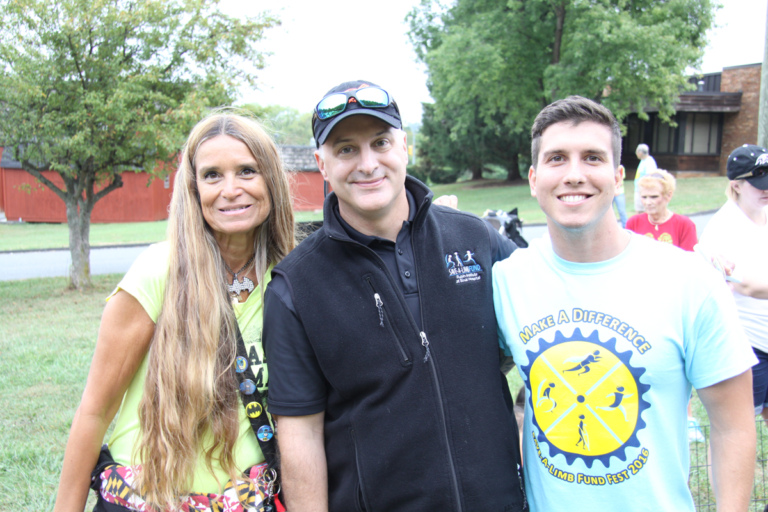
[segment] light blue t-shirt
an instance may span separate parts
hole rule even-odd
[[[532,512],[616,510],[619,506],[623,512],[655,510],[694,511],[694,505],[687,484],[689,465],[686,408],[692,387],[707,387],[749,370],[755,360],[740,328],[732,298],[723,280],[696,255],[634,234],[627,248],[614,259],[597,263],[571,263],[556,256],[548,239],[537,240],[527,249],[519,250],[493,268],[494,301],[503,350],[513,356],[526,387],[524,450],[526,490]]]

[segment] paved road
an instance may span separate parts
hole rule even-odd
[[[4,281],[45,277],[68,276],[71,263],[71,258],[69,250],[47,250],[43,251],[0,252],[0,281]],[[124,273],[139,254],[145,249],[146,245],[140,246],[128,246],[101,248],[92,248],[90,258],[91,274]]]
[[[42,251],[0,252],[0,281],[5,281],[45,277],[68,276],[71,263],[71,258],[68,250],[46,250]],[[91,249],[91,271],[92,275],[126,272],[137,256],[147,247],[143,246],[126,246]],[[542,236],[546,233],[546,225],[524,225],[522,232],[524,238],[529,241],[533,240]],[[697,226],[697,232],[700,233],[714,212],[706,212],[690,216]]]

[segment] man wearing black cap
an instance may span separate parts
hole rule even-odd
[[[324,204],[324,225],[277,266],[265,298],[264,343],[270,366],[269,411],[277,417],[284,495],[291,512],[315,511],[524,511],[517,428],[510,394],[501,372],[490,275],[493,263],[508,256],[515,246],[472,215],[432,204],[432,191],[406,174],[407,150],[398,107],[386,91],[367,81],[343,83],[329,91],[316,107],[313,122],[318,168],[333,190]]]

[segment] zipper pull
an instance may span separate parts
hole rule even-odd
[[[384,328],[383,319],[383,302],[380,297],[379,293],[374,293],[374,295],[376,306],[378,310],[380,323],[379,325]]]
[[[429,342],[427,338],[425,333],[422,331],[420,332],[421,342],[422,345],[425,349],[425,355],[423,361],[425,364],[429,358],[430,355]]]

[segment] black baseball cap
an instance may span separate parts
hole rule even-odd
[[[318,148],[325,143],[333,128],[341,121],[349,116],[363,114],[378,118],[397,129],[401,129],[402,123],[398,106],[388,93],[379,86],[369,81],[357,80],[342,83],[329,90],[315,108],[312,117],[313,134]],[[367,106],[355,97],[356,92],[366,88],[374,88],[384,93],[385,100],[373,106]],[[346,102],[339,108],[343,109],[337,114],[328,116],[325,110],[319,108],[323,101],[334,95],[339,95],[340,100]],[[318,113],[322,111],[325,117],[323,120]],[[341,99],[341,95],[346,95],[345,99]]]
[[[727,176],[729,180],[744,179],[749,182],[752,186],[761,190],[768,190],[768,150],[759,146],[748,144],[744,145],[736,149],[729,155],[727,163]]]

